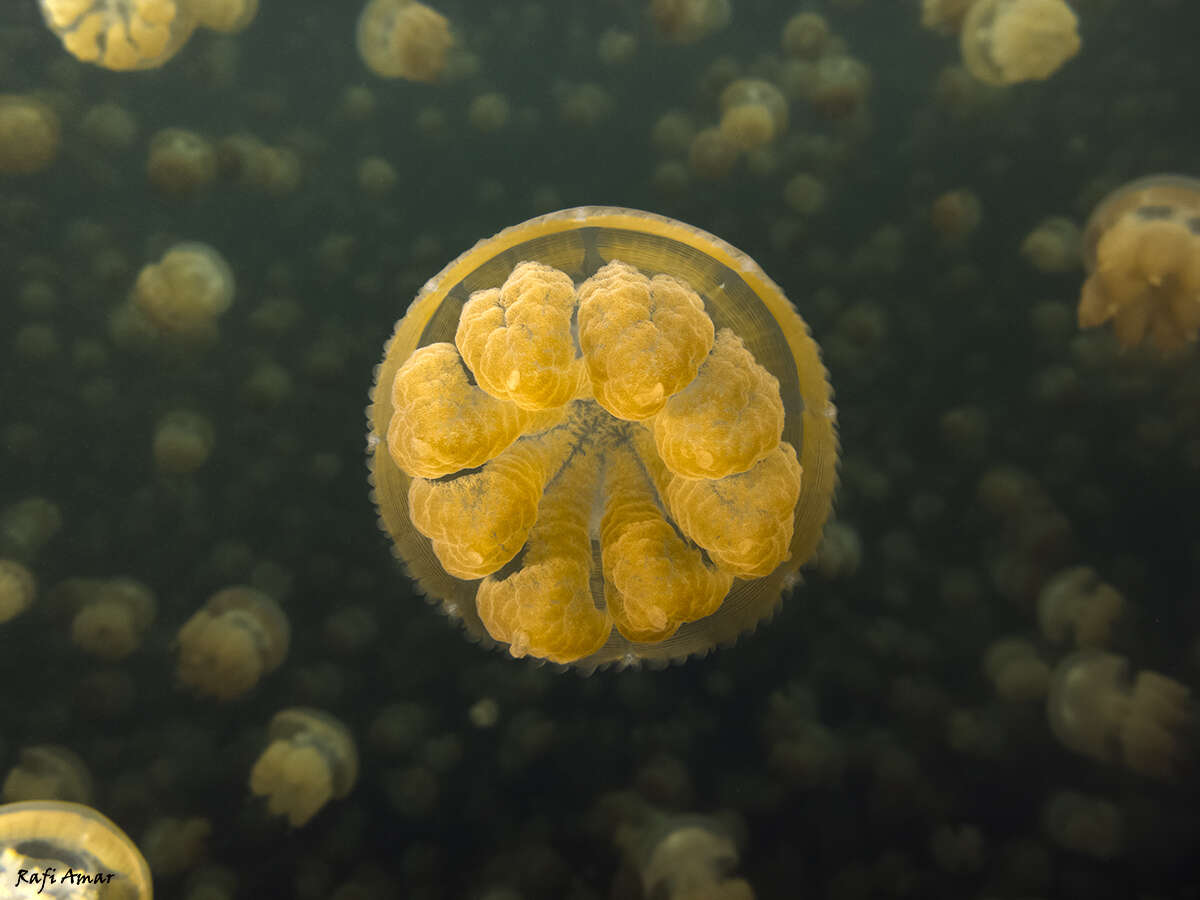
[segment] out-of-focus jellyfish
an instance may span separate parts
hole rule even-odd
[[[965,241],[981,222],[982,216],[982,207],[977,195],[969,189],[960,189],[946,192],[936,197],[930,208],[930,221],[933,228],[942,240],[951,245],[957,245]]]
[[[1059,572],[1044,585],[1038,597],[1038,619],[1043,636],[1048,640],[1060,644],[1073,636],[1075,645],[1082,648],[1108,646],[1113,625],[1124,610],[1124,597],[1118,590],[1100,579],[1092,568],[1085,566],[1075,566]]]
[[[258,12],[259,0],[176,0],[197,25],[225,33],[232,33],[242,30],[252,22]],[[147,0],[140,0],[145,4]]]
[[[688,152],[688,161],[690,170],[702,178],[716,180],[727,176],[736,162],[740,151],[738,145],[724,134],[719,127],[708,127],[696,133],[691,142]]]
[[[1045,273],[1057,273],[1068,272],[1080,265],[1081,259],[1081,231],[1073,221],[1064,217],[1049,217],[1038,224],[1021,243],[1020,252],[1038,271]]]
[[[869,94],[871,85],[871,71],[862,61],[845,54],[830,54],[817,61],[811,84],[807,88],[807,98],[816,109],[832,119],[841,120],[853,118],[863,107]]]
[[[967,13],[961,27],[960,42],[963,63],[973,76],[989,84],[1008,85],[1020,82],[1046,79],[1080,51],[1081,42],[1078,32],[1078,18],[1065,0],[977,0]]]
[[[1115,654],[1092,649],[1076,652],[1062,661],[1055,669],[1047,702],[1048,717],[1053,734],[1066,748],[1102,761],[1122,764],[1143,775],[1167,779],[1175,777],[1191,753],[1189,736],[1194,728],[1194,714],[1187,686],[1158,673],[1142,670],[1130,684],[1128,660]]]
[[[139,274],[134,289],[134,299],[139,309],[157,326],[164,331],[182,337],[203,337],[214,330],[218,317],[231,306],[235,288],[233,273],[221,254],[209,245],[195,242],[186,242],[174,246],[167,251],[159,262],[145,266]]]
[[[806,11],[795,14],[787,21],[781,34],[781,45],[785,53],[791,56],[809,59],[817,59],[825,52],[832,34],[832,29],[824,16],[814,11]]]
[[[1200,179],[1176,175],[1155,175],[1134,180],[1108,195],[1094,210],[1083,233],[1083,257],[1088,276],[1083,287],[1077,315],[1081,328],[1095,327],[1112,319],[1117,340],[1128,347],[1140,343],[1147,335],[1159,350],[1170,353],[1195,340],[1200,326]]]
[[[468,108],[468,120],[476,130],[487,133],[499,131],[507,124],[510,113],[510,105],[505,95],[499,92],[491,91],[476,96],[471,102]]]
[[[640,877],[642,896],[664,900],[754,900],[756,895],[749,882],[732,874],[739,861],[738,847],[727,826],[715,817],[692,815],[669,816],[653,811],[641,825],[626,825],[617,831],[616,840]]]
[[[1119,854],[1123,847],[1124,822],[1122,814],[1115,804],[1104,798],[1061,789],[1053,794],[1044,805],[1042,815],[1044,830],[1055,844],[1065,849],[1103,860],[1111,859]]]
[[[373,496],[399,556],[422,590],[477,635],[488,634],[511,652],[589,668],[606,663],[681,658],[731,641],[769,614],[817,545],[830,507],[836,461],[835,413],[819,351],[792,305],[751,259],[712,235],[659,215],[614,208],[578,208],[548,215],[505,230],[460,256],[424,286],[388,343],[368,411]]]
[[[57,504],[43,497],[29,497],[11,504],[0,511],[0,555],[13,557],[24,562],[32,560],[47,542],[57,534],[62,526],[62,513]]]
[[[61,129],[58,116],[51,107],[34,97],[14,94],[0,94],[0,175],[29,174],[42,170],[51,164],[58,155]]]
[[[0,623],[9,621],[21,614],[31,606],[36,595],[36,579],[32,572],[24,565],[16,560],[0,559]]]
[[[192,411],[180,409],[167,413],[156,426],[152,446],[152,451],[156,469],[164,474],[188,474],[196,471],[207,462],[214,444],[214,434],[212,424],[208,418]]]
[[[1038,655],[1035,647],[1028,641],[1021,638],[1004,638],[992,642],[984,653],[983,670],[999,697],[1004,700],[1017,703],[1045,699],[1051,672],[1049,667]]]
[[[8,802],[50,800],[89,803],[93,794],[93,779],[83,760],[71,750],[57,745],[36,745],[22,748],[19,754],[19,761],[6,775],[3,786],[3,801]]]
[[[806,173],[797,173],[788,180],[784,187],[783,194],[785,202],[791,209],[802,216],[809,217],[813,216],[820,212],[825,206],[828,192],[824,183],[813,175]]]
[[[963,21],[974,0],[922,0],[921,9],[921,24],[925,28],[946,33],[956,33],[961,29]]]
[[[268,808],[272,814],[286,816],[292,828],[306,823],[333,799],[344,797],[352,790],[358,776],[358,756],[352,733],[338,720],[325,712],[309,708],[293,708],[281,711],[272,718],[268,731],[269,744],[254,764],[249,782],[252,793],[268,798]]]
[[[166,193],[181,195],[192,194],[212,184],[217,176],[217,155],[212,143],[201,134],[180,128],[165,128],[154,134],[150,141],[147,165],[147,178],[154,187]]]
[[[177,637],[179,654],[177,675],[185,685],[200,694],[226,700],[241,696],[253,688],[264,675],[278,668],[286,657],[290,641],[290,627],[287,617],[273,598],[263,592],[244,585],[221,589],[211,596],[205,605],[182,626]]]
[[[157,602],[153,591],[143,583],[130,578],[71,578],[55,586],[50,593],[49,604],[71,615],[71,635],[73,644],[93,656],[109,661],[122,660],[138,648],[146,631],[154,620],[157,610]]]
[[[357,29],[357,46],[360,57],[366,66],[377,75],[387,78],[401,78],[422,82],[435,82],[446,68],[447,54],[454,44],[454,38],[448,20],[435,10],[415,0],[369,0],[359,19]]]
[[[720,97],[721,116],[720,127],[722,134],[742,150],[749,150],[765,145],[780,136],[786,130],[788,119],[787,101],[780,90],[769,82],[759,79],[738,79],[725,88]]]
[[[72,802],[32,801],[0,805],[0,880],[8,897],[40,896],[84,900],[115,898],[122,900],[152,900],[152,885],[149,867],[135,844],[122,829],[91,807]],[[67,883],[64,876],[69,870],[80,874],[77,883]],[[19,887],[18,875],[23,869],[27,882]]]
[[[38,0],[47,26],[59,37],[65,49],[79,60],[117,71],[154,68],[159,67],[177,53],[191,36],[196,24],[176,0]]]
[[[728,25],[731,17],[730,0],[650,0],[649,15],[657,31],[664,39],[676,43],[693,43]]]

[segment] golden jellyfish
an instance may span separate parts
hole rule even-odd
[[[94,791],[93,779],[84,761],[73,751],[59,745],[35,745],[22,748],[19,753],[19,761],[8,773],[4,781],[2,792],[4,802],[51,800],[86,803],[91,801]]]
[[[1107,646],[1110,641],[1114,624],[1124,611],[1124,597],[1117,589],[1102,580],[1092,568],[1085,566],[1075,566],[1057,573],[1042,587],[1037,604],[1039,624],[1044,638],[1059,645],[1072,636],[1075,645],[1082,648]]]
[[[148,865],[135,844],[123,830],[95,809],[79,803],[50,801],[32,801],[0,805],[0,881],[7,891],[18,884],[18,873],[24,870],[29,890],[4,894],[8,897],[35,897],[40,895],[88,900],[115,898],[122,900],[152,900],[152,882]],[[68,885],[65,874],[70,871],[79,872]]]
[[[666,40],[681,44],[695,42],[728,25],[731,17],[730,0],[650,0],[649,15],[657,32]]]
[[[43,497],[29,497],[11,504],[0,511],[0,553],[26,562],[35,557],[45,544],[59,532],[62,526],[62,513],[57,504]]]
[[[221,254],[209,245],[196,242],[185,242],[171,247],[158,263],[148,264],[139,273],[134,289],[134,299],[138,308],[162,331],[187,338],[207,336],[214,330],[218,317],[231,306],[235,288],[233,273]]]
[[[192,35],[196,22],[182,9],[178,0],[39,0],[41,11],[48,26],[59,38],[64,48],[77,59],[116,71],[156,68],[162,65],[177,53]]]
[[[787,101],[777,86],[763,80],[746,78],[733,81],[722,93],[720,99],[721,114],[720,129],[723,135],[742,150],[751,150],[769,143],[786,131],[788,119]]]
[[[1194,728],[1194,715],[1188,687],[1159,673],[1143,670],[1130,682],[1128,659],[1093,648],[1076,652],[1059,663],[1054,672],[1047,702],[1050,729],[1061,744],[1071,750],[1105,762],[1122,764],[1139,774],[1166,779],[1176,777],[1191,751],[1187,741]]]
[[[871,85],[871,73],[869,68],[859,60],[846,54],[832,54],[823,57],[818,61],[810,83],[807,88],[807,98],[816,109],[831,119],[840,120],[853,118],[865,104]]]
[[[361,59],[372,72],[384,78],[400,78],[421,82],[435,82],[446,67],[448,53],[454,44],[454,38],[447,19],[435,10],[415,0],[369,0],[359,19],[357,29],[357,47]]]
[[[977,195],[969,189],[959,189],[942,193],[932,203],[930,209],[930,222],[934,230],[946,244],[957,245],[965,241],[979,225],[982,219],[982,205]]]
[[[824,16],[817,12],[805,11],[794,15],[787,21],[781,35],[781,47],[790,56],[812,59],[817,59],[825,52],[832,34],[831,27]]]
[[[1079,326],[1092,328],[1111,320],[1119,343],[1132,347],[1148,337],[1158,350],[1169,354],[1196,340],[1200,326],[1200,179],[1177,175],[1155,175],[1134,180],[1108,195],[1091,214],[1083,236],[1083,258],[1087,274],[1078,308]]]
[[[181,128],[166,128],[154,134],[150,141],[147,165],[147,178],[154,187],[168,194],[182,195],[191,194],[209,186],[215,181],[218,171],[216,150],[208,139],[197,133]]]
[[[16,560],[0,559],[0,623],[8,622],[21,614],[31,606],[36,596],[36,579],[32,572],[24,565]]]
[[[264,592],[248,586],[234,586],[217,591],[181,628],[177,636],[179,680],[186,686],[201,695],[227,700],[242,696],[251,690],[263,676],[278,668],[287,656],[290,640],[290,627],[287,617],[274,599]]]
[[[724,134],[719,127],[709,127],[697,132],[691,141],[688,151],[688,168],[699,177],[710,180],[717,180],[727,176],[737,161],[739,150],[738,145]]]
[[[156,469],[163,474],[189,474],[198,470],[207,462],[214,444],[214,433],[212,423],[207,417],[189,410],[179,409],[167,413],[156,426],[152,444],[152,452]]]
[[[510,653],[593,669],[600,664],[679,659],[731,642],[772,612],[818,544],[831,504],[837,455],[834,406],[817,346],[790,301],[750,258],[714,236],[680,222],[636,210],[593,207],[559,211],[510,228],[461,255],[427,283],[397,326],[378,369],[368,414],[371,479],[382,524],[419,588],[475,634],[506,644]]]
[[[1069,272],[1080,265],[1082,236],[1079,227],[1068,218],[1055,216],[1043,220],[1026,237],[1021,244],[1020,253],[1037,271],[1048,274]]]
[[[1009,85],[1026,81],[1045,80],[1079,52],[1081,42],[1078,32],[1078,18],[1065,0],[978,0],[967,12],[961,26],[960,45],[964,66],[979,80],[995,85]]]
[[[29,174],[40,171],[50,165],[57,157],[60,141],[61,128],[58,116],[50,106],[32,96],[12,94],[0,94],[0,175]]]
[[[961,28],[965,17],[975,0],[922,0],[921,9],[921,26],[927,29],[950,34],[957,33]]]
[[[138,648],[146,631],[154,620],[157,610],[157,602],[153,591],[142,582],[128,578],[95,579],[71,578],[54,588],[55,605],[65,606],[73,615],[71,625],[72,642],[89,655],[108,661],[124,659]]]
[[[360,189],[369,196],[378,198],[386,195],[394,189],[398,181],[398,176],[393,166],[385,159],[376,156],[372,156],[363,159],[359,164],[357,171],[357,179]]]
[[[232,33],[242,30],[252,22],[258,12],[259,0],[177,0],[197,25],[224,33]]]
[[[348,795],[356,782],[358,773],[357,749],[352,734],[340,721],[327,713],[312,708],[294,708],[281,711],[272,718],[268,731],[269,744],[254,764],[249,782],[252,793],[267,798],[271,814],[286,816],[292,828],[304,825],[330,801]]]

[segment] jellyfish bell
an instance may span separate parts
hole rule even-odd
[[[70,54],[79,60],[117,71],[157,68],[174,56],[185,44],[196,27],[196,21],[172,0],[39,0],[39,6],[47,25]]]
[[[28,896],[39,896],[47,886],[72,889],[69,894],[45,889],[44,896],[68,896],[82,900],[97,900],[102,897],[118,897],[130,900],[151,900],[153,893],[149,867],[135,844],[122,829],[93,808],[81,804],[55,801],[31,801],[0,805],[0,881],[5,890],[18,885],[18,873],[23,870],[29,886]],[[62,876],[69,870],[83,873],[89,878],[83,883],[66,885]],[[10,896],[26,896],[18,887]],[[40,879],[55,874],[55,881]],[[39,879],[36,884],[29,881],[32,875]]]
[[[370,478],[382,525],[418,588],[476,636],[507,645],[509,652],[591,670],[604,664],[681,659],[733,641],[772,613],[800,566],[814,554],[831,504],[837,456],[836,417],[826,373],[805,322],[782,292],[749,257],[714,236],[675,220],[635,210],[590,207],[559,211],[507,229],[458,257],[423,287],[388,342],[367,409]]]
[[[1096,327],[1112,320],[1115,335],[1122,345],[1133,346],[1148,338],[1160,352],[1171,353],[1196,340],[1200,330],[1200,178],[1164,173],[1135,179],[1107,195],[1094,209],[1083,232],[1082,251],[1087,276],[1078,308],[1078,323],[1085,328]]]

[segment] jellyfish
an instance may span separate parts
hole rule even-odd
[[[613,837],[641,881],[642,896],[672,900],[688,900],[699,897],[708,900],[754,900],[756,895],[749,882],[732,874],[739,861],[738,845],[731,833],[737,825],[736,819],[727,823],[722,816],[668,815],[648,806],[633,809],[632,821],[622,823]]]
[[[782,134],[787,127],[788,115],[787,101],[780,90],[774,85],[764,80],[747,78],[734,81],[721,93],[720,104],[722,112],[720,127],[722,133],[742,150],[751,150],[769,143]]]
[[[182,128],[167,128],[155,133],[150,141],[147,165],[147,178],[153,186],[167,194],[180,195],[192,194],[212,184],[217,174],[217,155],[210,141],[200,134]]]
[[[179,653],[178,674],[183,684],[200,694],[226,700],[242,696],[253,688],[264,675],[278,668],[286,657],[290,641],[290,625],[279,605],[268,594],[248,586],[234,586],[217,591],[180,629],[177,639]]]
[[[94,790],[93,779],[84,761],[70,749],[56,745],[35,745],[22,748],[19,754],[19,762],[8,772],[3,785],[3,801],[8,802],[47,800],[87,803],[91,801]]]
[[[152,452],[156,468],[160,472],[167,474],[190,474],[200,469],[208,460],[214,444],[213,424],[205,416],[189,410],[177,409],[165,414],[156,427],[152,444]]]
[[[39,0],[41,11],[48,26],[59,38],[64,48],[77,59],[116,71],[157,68],[174,56],[190,38],[197,22],[174,0]]]
[[[832,29],[824,16],[817,12],[808,11],[795,14],[787,21],[781,34],[781,47],[790,56],[817,60],[825,51],[832,35]]]
[[[1143,670],[1130,683],[1128,660],[1120,656],[1090,648],[1070,655],[1055,668],[1047,701],[1048,721],[1057,740],[1069,749],[1105,762],[1122,764],[1140,774],[1169,780],[1178,774],[1189,753],[1188,736],[1194,726],[1194,712],[1186,686],[1159,673]]]
[[[731,17],[730,0],[650,0],[649,15],[658,33],[665,39],[674,43],[693,43],[728,25]]]
[[[963,63],[973,76],[989,84],[1006,85],[1027,81],[1045,80],[1079,52],[1078,18],[1065,0],[978,0],[967,12],[961,27],[960,43]]]
[[[187,338],[199,338],[213,332],[218,317],[231,306],[234,293],[233,273],[220,253],[208,245],[195,242],[186,242],[174,246],[167,251],[159,262],[145,266],[138,275],[133,294],[136,305],[153,323],[165,332]]]
[[[1061,273],[1070,271],[1079,266],[1081,259],[1081,233],[1079,227],[1068,218],[1056,216],[1043,220],[1026,237],[1021,244],[1020,253],[1037,270],[1044,273]]]
[[[422,591],[476,635],[507,645],[509,653],[592,669],[602,664],[683,658],[731,641],[771,613],[799,567],[815,552],[830,507],[837,453],[835,413],[824,368],[806,326],[784,295],[748,257],[711,235],[670,219],[624,209],[584,208],[554,213],[508,229],[459,257],[424,287],[388,343],[367,414],[375,504],[398,555]]]
[[[291,827],[298,827],[306,823],[332,799],[344,797],[351,791],[357,779],[358,769],[357,751],[352,734],[339,720],[319,710],[307,708],[291,708],[279,712],[272,718],[268,731],[269,744],[254,764],[249,782],[252,793],[267,798],[271,814],[286,816]]]
[[[0,175],[30,174],[47,168],[57,157],[60,141],[61,128],[58,116],[51,107],[32,96],[0,93]]]
[[[149,867],[137,847],[124,831],[95,809],[79,803],[51,801],[30,801],[0,805],[0,881],[7,890],[18,884],[18,873],[24,871],[29,886],[28,897],[40,896],[46,887],[45,896],[68,896],[54,888],[72,887],[71,897],[88,898],[113,896],[131,900],[152,900],[152,885]],[[69,869],[79,872],[90,879],[88,883],[67,885],[62,878]],[[8,896],[25,896],[24,891],[18,890]]]
[[[16,560],[0,559],[0,623],[8,622],[26,611],[32,604],[36,595],[36,579],[32,572],[24,565]]]
[[[357,29],[357,46],[360,57],[366,66],[377,75],[387,78],[401,78],[421,82],[435,82],[446,67],[447,53],[455,43],[447,18],[429,7],[415,0],[369,0],[359,19]]]
[[[1035,647],[1029,642],[1021,638],[1005,638],[994,641],[985,652],[983,662],[984,673],[1001,699],[1016,703],[1045,699],[1050,675],[1050,668],[1038,655]]]
[[[89,578],[74,578],[57,585],[52,592],[51,603],[72,612],[71,632],[72,642],[88,654],[107,661],[124,659],[138,648],[157,611],[157,602],[153,591],[141,582],[128,578],[95,579]]]
[[[1081,648],[1107,646],[1110,641],[1114,623],[1124,611],[1124,597],[1117,589],[1103,581],[1092,568],[1085,566],[1069,567],[1054,575],[1042,588],[1037,603],[1039,624],[1043,635],[1049,641],[1060,644],[1073,636],[1075,645]]]
[[[1080,327],[1093,328],[1111,320],[1119,343],[1131,347],[1148,338],[1160,352],[1171,353],[1196,340],[1200,325],[1200,179],[1176,175],[1155,175],[1136,179],[1108,195],[1094,210],[1083,233],[1083,257],[1087,274],[1077,312]]]
[[[258,12],[259,0],[179,0],[186,13],[200,26],[225,33],[232,33],[242,30],[252,22]]]

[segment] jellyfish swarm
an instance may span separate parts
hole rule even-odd
[[[606,663],[681,658],[730,641],[772,612],[800,565],[813,554],[830,509],[837,449],[829,387],[816,345],[788,299],[748,257],[711,235],[670,219],[631,210],[586,207],[554,213],[506,230],[462,255],[426,285],[388,342],[368,413],[371,475],[382,523],[418,586],[476,634],[507,644],[511,653],[591,668]]]
[[[56,882],[38,881],[4,896],[38,896],[47,885],[56,884],[56,888],[44,895],[81,897],[104,896],[120,897],[129,900],[152,900],[152,884],[148,865],[134,843],[122,829],[91,807],[75,803],[51,801],[31,801],[0,806],[0,882],[6,889],[18,885],[18,872],[24,870],[26,878],[57,873]],[[69,869],[104,877],[104,882],[77,886],[77,890],[64,892],[58,889],[70,887],[62,878]]]
[[[1083,238],[1084,263],[1088,276],[1083,287],[1077,314],[1080,326],[1088,329],[1112,320],[1116,339],[1125,346],[1140,344],[1147,335],[1158,350],[1169,354],[1196,340],[1200,324],[1200,179],[1175,175],[1156,175],[1137,179],[1112,192],[1096,207],[1088,221]]]

